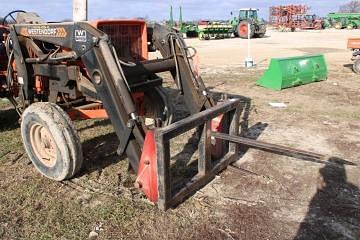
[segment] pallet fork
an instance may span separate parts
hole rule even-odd
[[[338,166],[338,164],[347,165],[356,165],[351,162],[341,159],[303,150],[268,143],[239,136],[239,118],[242,107],[240,99],[231,99],[212,108],[191,116],[178,122],[163,128],[158,128],[148,133],[147,138],[151,139],[150,149],[144,149],[140,164],[146,165],[146,168],[141,168],[141,172],[136,182],[136,186],[142,189],[150,201],[156,203],[160,209],[166,210],[179,204],[213,179],[220,172],[239,159],[239,148],[243,146],[273,153],[292,157],[321,164],[328,164]],[[201,135],[198,147],[199,154],[198,163],[198,173],[178,191],[173,191],[172,186],[170,166],[170,140],[188,131],[198,127],[201,129]],[[217,139],[227,142],[223,146],[220,159],[213,158],[211,149],[215,147],[212,140]],[[217,116],[224,116],[224,120],[222,126],[222,131],[214,131],[211,125],[213,121]]]

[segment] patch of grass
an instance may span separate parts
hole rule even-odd
[[[131,220],[136,214],[136,210],[133,208],[135,207],[130,204],[130,202],[120,199],[110,205],[99,206],[99,207],[95,209],[96,215],[96,217],[102,221],[102,222],[106,221],[110,221],[116,225],[122,225],[127,222]]]
[[[6,108],[11,106],[11,103],[6,99],[1,99],[0,97],[0,109]]]

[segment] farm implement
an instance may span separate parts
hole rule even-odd
[[[239,159],[239,147],[244,146],[307,159],[327,164],[326,156],[240,137],[239,128],[240,114],[243,107],[240,99],[223,97],[222,100],[216,101],[197,72],[193,59],[195,50],[184,43],[182,35],[161,25],[155,24],[148,39],[146,23],[141,20],[104,20],[92,22],[70,22],[48,23],[42,20],[37,14],[16,11],[8,14],[16,23],[6,24],[1,58],[3,65],[1,75],[1,96],[9,98],[21,117],[21,134],[26,153],[38,171],[45,176],[56,181],[63,181],[74,177],[81,170],[83,159],[82,146],[72,120],[98,118],[109,118],[120,142],[117,152],[120,155],[126,155],[131,169],[137,174],[136,187],[144,192],[148,199],[164,210],[177,205],[211,180],[214,176]],[[172,139],[195,128],[199,136],[198,153],[198,173],[188,182],[181,187],[173,187],[170,144]],[[184,101],[190,116],[179,121],[173,121],[175,112],[163,87],[163,80],[157,73],[170,72],[180,94],[184,96]],[[162,58],[148,61],[148,42],[161,53]]]
[[[289,29],[294,32],[297,29],[308,30],[312,29],[319,30],[324,28],[324,21],[320,18],[314,14],[308,14],[309,7],[305,5],[288,5],[284,6],[276,6],[270,7],[269,24],[280,29]]]
[[[233,29],[231,25],[225,23],[217,22],[204,21],[200,21],[198,24],[198,35],[200,40],[221,39],[227,38],[231,38],[232,36],[232,31]]]
[[[360,28],[360,13],[330,13],[327,15],[326,22],[327,27],[333,27],[337,29],[341,29],[345,28],[350,29],[355,29]]]

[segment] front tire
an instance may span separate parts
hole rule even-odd
[[[56,104],[40,102],[30,105],[24,112],[22,116],[21,131],[24,147],[30,159],[38,171],[48,178],[58,181],[62,181],[73,177],[81,168],[83,160],[82,148],[80,139],[68,115],[58,106]]]

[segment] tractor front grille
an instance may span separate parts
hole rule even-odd
[[[139,24],[112,23],[108,24],[104,23],[99,25],[98,29],[104,32],[109,35],[110,39],[116,50],[119,57],[124,60],[131,61],[139,61],[144,60],[143,52],[142,33],[142,26]]]

